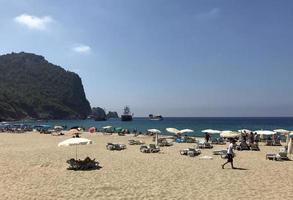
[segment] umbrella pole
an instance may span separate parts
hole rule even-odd
[[[75,160],[77,160],[77,145],[75,145]]]

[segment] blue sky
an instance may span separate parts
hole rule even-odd
[[[293,61],[293,0],[256,0],[252,1],[242,0],[187,0],[183,1],[175,0],[62,0],[58,1],[26,0],[0,0],[0,54],[23,51],[43,55],[49,61],[71,71],[78,73],[82,79],[86,95],[92,106],[98,106],[121,113],[123,106],[128,104],[136,116],[146,116],[151,113],[167,116],[293,116]]]

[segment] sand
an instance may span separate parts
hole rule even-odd
[[[236,151],[235,166],[243,169],[232,170],[228,164],[224,170],[220,166],[225,160],[211,154],[213,149],[225,149],[226,145],[219,145],[210,150],[203,150],[200,156],[193,158],[179,155],[179,150],[188,147],[192,147],[192,144],[176,144],[171,147],[161,147],[161,153],[155,154],[144,154],[139,151],[139,146],[131,146],[127,145],[127,149],[123,151],[109,151],[105,149],[106,142],[118,142],[127,144],[128,139],[133,139],[133,136],[109,136],[84,134],[83,137],[93,140],[94,144],[85,146],[78,146],[78,158],[89,156],[99,161],[102,169],[92,171],[72,171],[66,170],[67,166],[66,160],[75,156],[75,147],[57,147],[58,143],[70,137],[68,136],[61,136],[41,135],[36,133],[22,134],[12,134],[0,133],[0,150],[1,154],[0,165],[0,199],[121,199],[240,199],[293,199],[293,161],[287,161],[281,162],[265,160],[265,154],[269,152],[278,152],[280,147],[271,147],[261,146],[261,152],[241,151]],[[199,160],[203,155],[212,156],[214,160]],[[138,137],[150,144],[151,137]]]

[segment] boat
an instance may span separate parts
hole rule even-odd
[[[160,115],[156,115],[150,114],[149,117],[150,120],[157,120],[158,121],[159,120],[163,120],[163,117]]]
[[[124,109],[124,111],[122,115],[121,116],[121,120],[124,121],[132,121],[133,117],[133,113],[130,112],[130,108],[127,106],[125,106]]]

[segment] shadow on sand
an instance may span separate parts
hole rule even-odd
[[[234,170],[249,170],[245,168],[235,167],[234,167]]]

